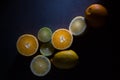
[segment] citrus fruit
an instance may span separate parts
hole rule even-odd
[[[108,13],[106,8],[104,8],[106,7],[101,4],[92,4],[86,8],[85,13],[85,18],[88,25],[92,27],[97,27],[95,28],[103,26],[105,24]]]
[[[80,35],[85,31],[86,27],[86,25],[85,20],[83,16],[78,16],[74,18],[73,19],[70,24],[69,27],[70,32],[74,35],[76,36]]]
[[[30,34],[24,34],[22,35],[18,38],[16,46],[17,46],[17,49],[20,54],[25,56],[29,56],[33,55],[37,52],[39,44],[38,45],[38,40],[37,39],[34,35]]]
[[[65,29],[58,29],[53,33],[52,37],[52,41],[53,47],[59,50],[63,50],[69,48],[71,45],[73,41],[73,37],[69,30]]]
[[[51,61],[56,68],[63,69],[70,69],[74,67],[75,67],[78,62],[79,57],[75,51],[71,50],[63,50],[65,51],[61,51],[55,54],[51,59]]]
[[[41,28],[38,32],[38,39],[42,42],[47,42],[51,40],[52,33],[51,29],[47,27],[45,27]]]
[[[51,64],[50,60],[46,57],[42,55],[39,55],[35,56],[32,60],[30,64],[30,68],[33,74],[37,76],[43,76],[47,75],[51,68]]]
[[[42,44],[40,48],[40,53],[45,56],[51,56],[54,52],[54,48],[52,44],[50,43],[44,43],[46,44]]]

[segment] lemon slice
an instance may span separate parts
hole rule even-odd
[[[75,36],[81,35],[85,30],[86,28],[85,18],[82,16],[78,16],[74,18],[73,19],[70,23],[69,28],[70,32]]]
[[[21,35],[18,39],[16,44],[18,52],[22,55],[25,56],[29,56],[33,55],[37,52],[39,44],[38,45],[38,40],[37,39],[34,35],[30,34],[25,34]]]
[[[34,57],[31,62],[30,67],[31,70],[34,75],[41,77],[47,75],[51,68],[51,64],[50,60],[46,57],[42,55],[38,55]]]

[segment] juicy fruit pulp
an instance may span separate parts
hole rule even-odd
[[[17,49],[20,54],[26,56],[30,56],[36,53],[38,49],[38,45],[39,47],[38,42],[38,41],[36,37],[30,34],[25,34],[23,35],[22,35],[18,38],[16,46],[17,46]]]
[[[74,18],[73,19],[70,24],[69,29],[72,34],[76,36],[80,35],[85,31],[86,27],[86,25],[85,20],[83,16],[78,16]]]
[[[65,29],[59,29],[55,31],[52,36],[52,41],[53,47],[59,50],[63,50],[69,48],[71,45],[73,41],[73,37],[69,30]]]
[[[52,44],[50,43],[44,43],[46,44],[42,44],[40,48],[40,53],[45,56],[51,56],[54,52],[54,48]]]
[[[89,6],[88,7],[85,11],[85,16],[86,22],[89,26],[94,27],[100,27],[104,25],[106,21],[107,15],[108,15],[107,10],[103,5],[99,4],[92,4]]]
[[[75,67],[78,61],[79,57],[77,54],[78,53],[76,53],[72,50],[64,50],[66,51],[61,51],[55,54],[51,60],[54,66],[60,69],[69,69]]]
[[[47,75],[51,68],[51,64],[48,58],[42,55],[38,55],[32,59],[30,66],[30,68],[33,74],[37,76],[43,76]]]
[[[51,29],[47,27],[45,27],[41,28],[38,32],[38,39],[42,42],[47,42],[51,40],[52,33]]]

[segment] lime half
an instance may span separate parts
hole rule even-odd
[[[40,48],[40,53],[45,56],[51,56],[54,52],[54,48],[52,44],[50,43],[44,43],[46,44],[42,44]]]
[[[37,76],[43,76],[47,75],[51,68],[51,64],[50,60],[46,57],[42,55],[38,55],[32,59],[30,66],[30,68],[33,74]]]
[[[51,40],[52,33],[51,29],[47,27],[45,27],[41,28],[38,32],[38,39],[42,42],[47,42]]]

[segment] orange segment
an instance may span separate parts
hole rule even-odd
[[[17,46],[16,44],[18,52],[22,55],[26,56],[30,56],[34,54],[35,54],[38,49],[38,41],[35,36],[34,36],[30,34],[25,34],[21,36],[20,36],[17,41]]]
[[[55,31],[52,36],[52,42],[53,46],[57,49],[62,50],[66,49],[70,47],[73,41],[73,37],[71,33],[70,34],[69,30],[65,29],[59,29]]]

